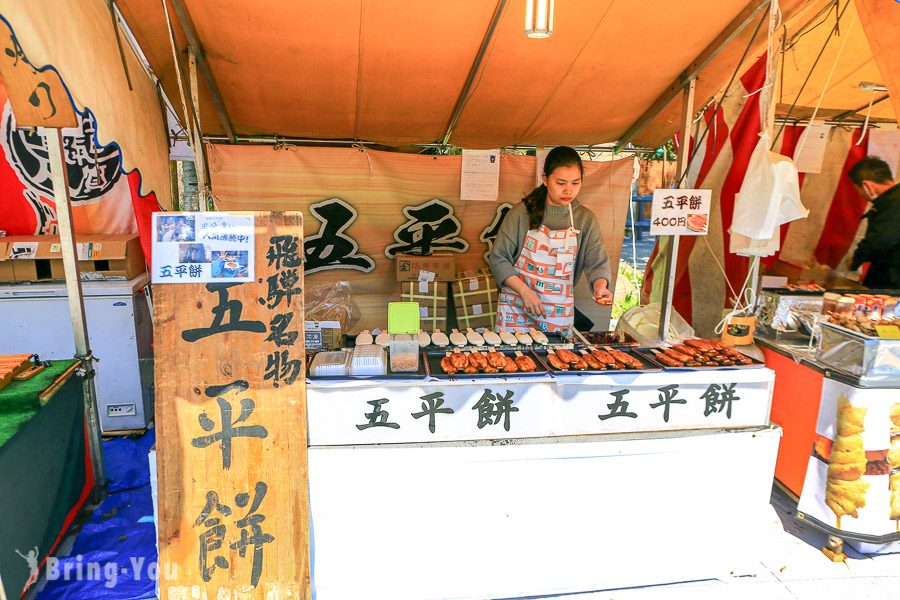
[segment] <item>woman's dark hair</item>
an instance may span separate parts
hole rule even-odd
[[[543,174],[548,178],[559,166],[578,166],[583,177],[584,169],[580,156],[573,148],[566,146],[560,146],[552,149],[547,156],[543,168]],[[523,198],[529,217],[529,229],[536,229],[542,224],[547,202],[547,185],[541,184]]]

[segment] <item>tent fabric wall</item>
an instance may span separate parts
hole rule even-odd
[[[704,141],[695,148],[688,177],[688,187],[712,188],[713,194],[709,233],[706,237],[683,237],[680,244],[673,301],[675,309],[690,322],[701,335],[711,335],[725,308],[731,307],[747,276],[749,260],[728,252],[735,195],[740,189],[760,129],[759,94],[745,96],[759,89],[765,79],[765,61],[761,59],[740,79],[716,115],[712,107],[707,110],[704,121],[709,124],[715,118]],[[833,128],[821,174],[801,174],[801,195],[804,205],[811,210],[810,217],[782,226],[782,249],[768,263],[778,258],[797,264],[820,263],[839,268],[865,227],[860,221],[866,206],[846,180],[846,172],[855,161],[865,156],[866,144],[857,145],[862,131]],[[642,291],[642,302],[659,301],[662,293],[664,270],[664,245],[669,241],[663,237],[657,245],[649,261]],[[776,152],[792,157],[803,127],[787,126],[777,141]],[[719,265],[724,266],[725,278]]]
[[[871,53],[880,76],[875,82],[886,84],[887,88],[893,92],[890,99],[895,115],[900,113],[900,96],[897,92],[900,81],[900,63],[896,58],[900,52],[900,6],[894,3],[877,0],[855,0],[855,7],[858,12],[864,33],[868,43],[871,48]]]
[[[140,193],[144,196],[155,193],[164,206],[168,206],[171,196],[168,165],[168,144],[165,119],[155,85],[147,75],[142,64],[122,33],[122,46],[133,90],[129,89],[107,2],[92,0],[69,0],[62,2],[51,0],[0,0],[0,17],[6,21],[22,47],[29,62],[37,68],[50,66],[58,71],[71,97],[76,111],[91,110],[98,123],[96,134],[100,145],[116,144],[121,148],[123,172],[131,172],[139,167],[142,175]]]
[[[307,253],[307,285],[350,280],[363,317],[358,329],[386,326],[386,301],[400,299],[394,263],[385,253],[386,247],[395,243],[397,231],[407,220],[403,210],[437,200],[452,209],[461,226],[459,236],[469,246],[457,255],[457,271],[485,267],[483,255],[489,250],[481,236],[496,220],[503,206],[516,203],[535,186],[535,157],[506,154],[500,156],[499,200],[495,202],[460,201],[461,156],[414,155],[354,149],[288,147],[283,150],[261,147],[216,145],[210,153],[211,174],[221,210],[303,210]],[[585,162],[585,180],[579,199],[596,213],[615,277],[624,231],[625,218],[634,170],[633,158],[606,162]],[[355,211],[355,220],[342,231],[359,246],[354,252],[371,260],[371,270],[318,268],[308,259],[313,247],[326,251],[309,237],[321,233],[323,201],[339,199],[330,209],[348,216]],[[601,308],[592,302],[586,285],[580,286],[576,298],[577,305],[599,326],[607,324],[609,308]],[[332,258],[340,252],[332,248]]]

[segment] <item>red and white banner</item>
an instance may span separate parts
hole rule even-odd
[[[765,84],[765,60],[765,55],[735,83],[720,110],[709,107],[704,117],[710,128],[691,160],[686,187],[713,189],[708,235],[702,238],[684,237],[680,242],[673,304],[676,310],[702,335],[708,336],[722,317],[723,309],[731,307],[747,276],[749,259],[728,252],[735,197],[741,186],[760,131],[759,93],[755,93]],[[848,130],[835,127],[832,131],[820,174],[800,174],[802,202],[811,211],[808,218],[781,226],[781,251],[762,262],[769,265],[778,258],[796,264],[821,263],[838,268],[862,234],[861,218],[868,204],[857,195],[846,174],[851,166],[866,155],[867,139],[857,146],[861,133],[860,129]],[[642,303],[660,300],[663,288],[664,256],[659,241],[648,263],[642,291]],[[786,126],[776,142],[775,152],[792,157],[804,127]]]
[[[140,196],[140,173],[136,170],[126,173],[123,169],[121,151],[117,144],[100,145],[97,137],[98,123],[90,110],[78,114],[80,127],[63,129],[63,143],[73,211],[73,224],[76,233],[141,233],[142,240],[149,240],[150,214],[159,209],[155,194]],[[0,162],[0,230],[9,235],[37,235],[57,233],[58,222],[50,175],[49,162],[43,128],[18,128],[4,88],[0,85],[0,105],[3,111],[0,126],[0,144],[2,151]],[[144,256],[151,256],[148,245]]]

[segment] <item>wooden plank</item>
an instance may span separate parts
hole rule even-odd
[[[309,598],[310,590],[306,404],[303,325],[302,218],[299,213],[256,213],[255,218],[255,281],[241,284],[180,284],[154,285],[156,408],[159,496],[160,599],[205,598]]]
[[[3,81],[18,127],[44,126],[58,128],[79,126],[71,101],[57,72],[51,69],[38,71],[28,61],[19,43],[9,30],[0,28],[5,35],[3,50],[0,54],[0,77]]]
[[[12,382],[16,376],[30,366],[30,360],[32,355],[28,354],[18,354],[16,355],[4,355],[0,356],[0,389],[2,389]]]

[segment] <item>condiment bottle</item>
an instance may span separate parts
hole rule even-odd
[[[823,315],[829,312],[834,312],[837,306],[837,304],[842,295],[832,292],[826,292],[823,297],[823,306],[821,311]]]
[[[848,315],[854,312],[855,303],[854,298],[844,297],[840,298],[837,302],[834,312],[839,315]]]

